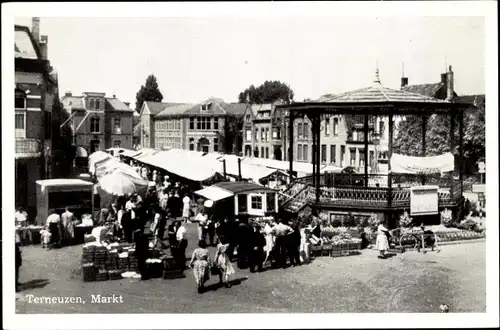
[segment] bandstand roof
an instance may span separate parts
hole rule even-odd
[[[368,87],[334,95],[330,94],[326,95],[315,101],[305,102],[299,102],[286,105],[278,105],[277,108],[284,108],[304,114],[311,113],[334,113],[367,114],[386,114],[390,113],[399,114],[409,114],[438,113],[449,112],[452,108],[457,109],[464,109],[468,107],[465,104],[438,99],[425,95],[410,92],[405,90],[393,89],[383,86],[378,77],[378,72],[377,72],[375,81]],[[304,113],[303,110],[308,110]]]

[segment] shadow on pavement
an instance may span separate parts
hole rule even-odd
[[[27,282],[23,283],[20,283],[19,287],[19,291],[22,291],[32,289],[42,288],[49,284],[51,282],[47,279],[37,279],[35,280],[31,280]]]
[[[209,291],[216,291],[221,288],[225,288],[224,284],[219,283],[215,283],[205,287],[204,291],[206,292]],[[242,283],[244,281],[248,279],[247,277],[240,277],[242,278],[234,279],[229,281],[232,286],[238,285]]]

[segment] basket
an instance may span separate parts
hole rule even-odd
[[[83,272],[83,281],[86,282],[91,282],[96,281],[96,277],[97,271],[93,263],[85,263],[87,264],[83,264],[82,268]]]
[[[163,273],[163,264],[161,263],[146,263],[145,265],[146,271],[150,278],[158,278],[162,277]]]
[[[117,280],[122,279],[122,273],[125,271],[121,270],[109,270],[109,280]]]
[[[105,281],[109,280],[109,274],[107,270],[99,269],[96,275],[96,281]]]
[[[129,269],[129,266],[128,257],[119,257],[118,260],[117,265],[118,263],[118,270],[122,270],[125,271]]]

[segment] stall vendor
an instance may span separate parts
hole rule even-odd
[[[47,226],[48,227],[51,234],[51,245],[55,245],[60,244],[61,239],[62,235],[61,230],[61,219],[60,215],[56,213],[57,212],[53,209],[49,211],[49,215],[46,222]]]
[[[19,207],[17,211],[15,213],[15,225],[18,226],[25,226],[27,221],[28,215],[26,211],[24,211],[23,207]]]
[[[70,243],[74,238],[74,217],[73,213],[69,211],[69,207],[65,207],[65,212],[61,215],[62,221],[63,231],[63,235],[62,239],[66,245],[67,244]]]

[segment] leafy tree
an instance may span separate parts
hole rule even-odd
[[[147,77],[145,85],[142,85],[140,89],[136,95],[136,112],[140,112],[142,106],[145,101],[149,101],[160,102],[163,100],[163,96],[159,89],[156,77],[152,74]]]
[[[234,116],[230,116],[225,119],[225,124],[221,132],[217,132],[218,136],[219,146],[219,151],[225,153],[232,153],[237,154],[241,153],[243,141],[242,140],[242,134],[243,118]]]
[[[293,101],[294,94],[291,88],[286,84],[282,82],[278,81],[266,81],[261,85],[257,87],[252,85],[239,94],[238,98],[240,103],[244,103],[247,102],[247,99],[253,104],[271,103],[280,100],[286,103]]]

